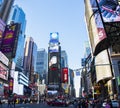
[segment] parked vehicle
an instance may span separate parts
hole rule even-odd
[[[63,100],[57,99],[50,101],[47,102],[48,105],[57,106],[68,106],[67,102]]]
[[[111,100],[112,103],[112,107],[115,108],[119,108],[119,102],[116,100]],[[105,100],[102,105],[102,108],[105,108],[107,102]]]

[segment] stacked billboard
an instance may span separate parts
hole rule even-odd
[[[61,80],[61,64],[60,66],[61,61],[60,63],[61,48],[59,45],[60,44],[59,41],[59,36],[58,32],[53,32],[55,33],[50,33],[50,38],[48,52],[48,89],[59,89],[59,87]]]
[[[84,1],[87,3],[87,7],[89,7],[87,11],[88,13],[89,11],[89,17],[85,19],[89,20],[87,22],[89,23],[88,27],[89,25],[89,31],[93,36],[90,37],[90,39],[92,44],[93,52],[95,56],[102,51],[106,49],[110,46],[116,44],[116,39],[117,41],[117,45],[120,41],[120,30],[119,32],[120,26],[120,6],[118,2],[118,0],[90,0],[90,2],[88,1]]]
[[[109,25],[115,25],[116,21],[119,23],[119,14],[115,14],[119,12],[116,11],[119,10],[119,6],[117,2],[118,1],[108,0],[110,1],[104,0],[85,0],[86,12],[85,10],[87,25],[88,23],[88,27],[90,42],[93,54],[95,57],[95,62],[96,78],[95,78],[97,83],[103,81],[107,81],[111,79],[112,79],[113,75],[111,67],[111,64],[108,52],[107,48],[108,49],[112,44],[111,44],[119,32],[116,30],[120,28],[118,26],[114,27]],[[113,31],[114,36],[111,34],[113,33],[108,33],[108,31],[111,32]],[[112,35],[113,37],[114,39],[111,39]],[[115,29],[110,29],[113,28]],[[113,7],[115,8],[112,8]]]
[[[12,23],[14,24],[7,25],[5,28],[5,30],[3,34],[1,47],[1,51],[10,59],[15,57],[16,50],[18,39],[20,27],[20,24],[18,23]]]

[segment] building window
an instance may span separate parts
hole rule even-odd
[[[118,61],[118,65],[119,75],[120,73],[120,61]]]
[[[14,13],[12,19],[15,20],[16,15],[17,11],[15,8]]]

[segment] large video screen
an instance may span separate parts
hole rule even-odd
[[[95,43],[96,41],[96,45],[101,41],[106,38],[106,35],[103,23],[101,18],[100,13],[98,10],[97,3],[96,4],[95,0],[91,0],[91,5],[94,15],[95,21],[97,28],[98,34],[98,38],[94,38],[96,39]]]
[[[1,50],[8,58],[13,57],[14,57],[16,52],[15,53],[16,49],[16,48],[18,40],[18,37],[19,33],[18,35],[20,28],[20,24],[16,23],[15,24],[9,25],[7,25],[3,34],[3,38],[1,48]]]
[[[59,62],[60,58],[59,54],[61,54],[59,52],[55,52],[53,53],[49,53],[48,60],[48,65],[49,63],[48,69],[49,73],[48,71],[48,80],[49,84],[59,84],[60,80],[60,60]]]
[[[100,10],[103,18],[104,22],[115,22],[120,21],[120,4],[119,6],[118,0],[97,0],[97,1],[99,5]]]

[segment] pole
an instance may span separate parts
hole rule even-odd
[[[40,101],[39,94],[40,96],[39,89],[39,75],[37,81],[38,91],[37,89],[38,93],[38,99],[37,104],[39,104],[39,99]],[[37,75],[38,75],[38,74],[37,73]]]

